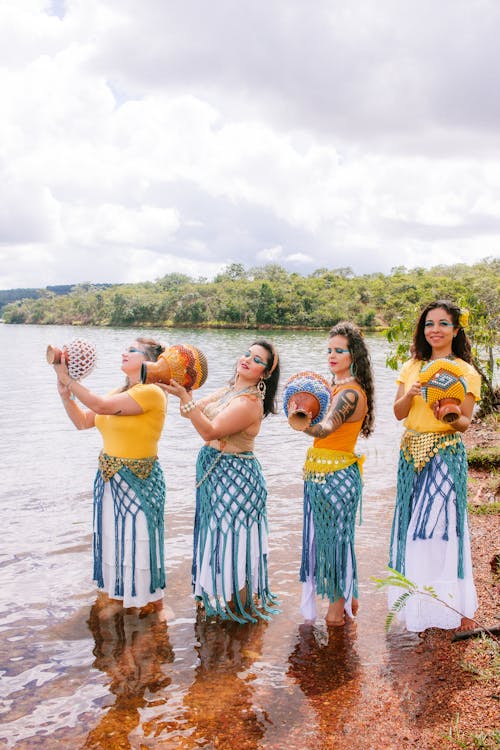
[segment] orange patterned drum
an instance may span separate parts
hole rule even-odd
[[[208,373],[208,363],[205,354],[195,347],[187,344],[177,344],[169,347],[161,354],[156,362],[144,362],[141,369],[141,383],[155,383],[159,382],[167,384],[173,379],[188,390],[193,390],[199,388],[205,383]]]

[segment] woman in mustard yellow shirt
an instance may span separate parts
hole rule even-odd
[[[302,560],[300,578],[303,583],[301,610],[306,620],[316,619],[316,593],[330,600],[325,620],[328,626],[343,626],[346,612],[351,618],[358,610],[358,595],[356,561],[354,550],[354,533],[356,513],[362,490],[360,467],[361,459],[353,452],[359,433],[368,438],[373,429],[374,411],[374,393],[372,369],[369,354],[363,338],[357,327],[348,322],[341,322],[329,331],[328,364],[333,376],[333,389],[330,407],[322,421],[307,428],[305,432],[315,438],[313,447],[308,450],[304,471],[304,518]]]
[[[419,632],[431,627],[447,629],[470,627],[477,605],[473,576],[467,516],[467,457],[460,434],[470,425],[475,401],[479,400],[481,383],[480,376],[471,363],[471,347],[464,330],[465,320],[459,308],[452,302],[441,300],[427,304],[417,322],[411,349],[412,358],[404,364],[397,378],[398,387],[394,403],[394,414],[398,420],[405,420],[399,460],[396,504],[391,537],[390,566],[400,572],[417,585],[433,587],[439,598],[459,612],[453,611],[436,599],[423,595],[412,595],[398,616],[408,630]],[[459,416],[454,422],[440,420],[439,402],[432,408],[424,401],[419,375],[424,365],[438,359],[451,360],[463,370],[466,395],[459,408]],[[389,590],[389,606],[401,595],[402,589]]]
[[[154,607],[161,608],[165,583],[164,548],[164,517],[165,485],[162,471],[157,458],[157,447],[166,415],[166,395],[156,384],[141,384],[141,366],[144,361],[155,361],[165,348],[153,339],[139,338],[122,353],[122,370],[126,376],[125,385],[106,396],[99,396],[71,378],[63,355],[61,364],[55,365],[58,390],[69,418],[78,429],[97,427],[103,437],[103,448],[99,457],[99,466],[94,485],[94,578],[99,588],[112,599],[120,600],[124,607],[143,607],[154,601]],[[87,408],[82,410],[77,400]]]

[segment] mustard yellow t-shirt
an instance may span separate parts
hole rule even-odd
[[[103,437],[103,451],[109,455],[124,458],[145,458],[157,455],[157,447],[166,415],[167,407],[167,401],[165,393],[155,384],[138,384],[131,387],[126,393],[142,407],[144,413],[137,415],[124,416],[106,415],[95,415],[95,425]]]
[[[407,417],[404,422],[405,428],[421,432],[440,432],[445,433],[454,432],[453,423],[446,423],[436,419],[432,410],[421,396],[415,396],[413,400]],[[424,361],[412,359],[404,363],[397,377],[397,383],[404,385],[405,394],[417,380]],[[467,385],[466,392],[472,394],[477,402],[480,398],[481,378],[478,372],[469,364],[458,358],[455,360],[464,367],[465,373],[464,377]]]

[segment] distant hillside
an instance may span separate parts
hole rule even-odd
[[[4,306],[10,303],[20,301],[26,299],[38,299],[42,297],[46,297],[48,292],[55,295],[66,295],[70,293],[75,289],[76,285],[72,284],[64,285],[51,285],[44,288],[19,288],[4,290],[0,290],[0,314]],[[93,289],[103,289],[112,285],[108,284],[102,284],[88,285],[80,285],[89,289],[91,285]]]
[[[374,330],[384,329],[409,315],[413,320],[423,304],[432,299],[451,298],[481,316],[483,309],[491,321],[496,320],[500,295],[500,258],[471,265],[437,266],[432,269],[395,267],[389,275],[378,273],[356,276],[350,268],[320,269],[305,277],[274,264],[247,270],[240,264],[232,264],[211,281],[203,278],[196,280],[180,273],[170,273],[154,282],[114,285],[97,285],[87,284],[38,290],[37,298],[16,299],[5,305],[2,314],[5,323],[116,326],[187,326],[237,328],[289,327],[304,328],[327,328],[341,320],[350,320],[365,329]]]

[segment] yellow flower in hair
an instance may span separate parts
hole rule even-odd
[[[468,326],[469,320],[469,310],[467,309],[462,309],[459,316],[459,320],[458,321],[460,326],[464,328]]]

